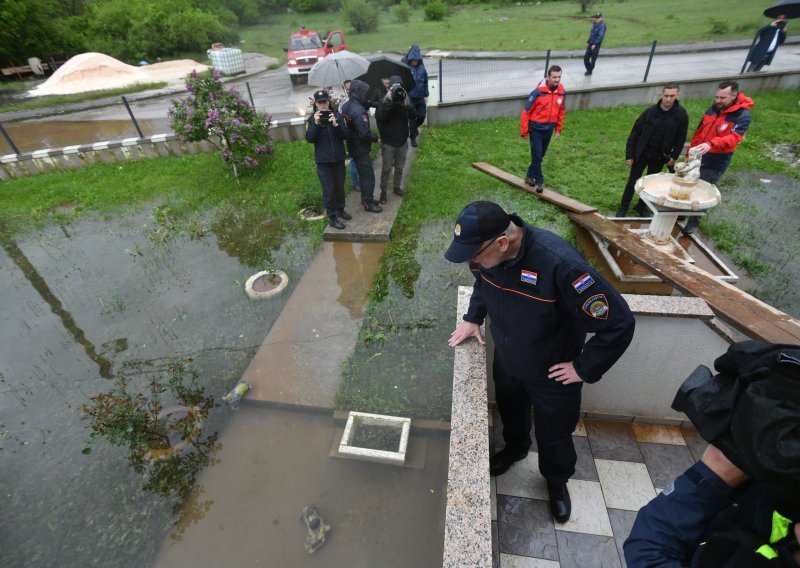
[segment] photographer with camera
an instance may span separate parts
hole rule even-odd
[[[330,226],[340,230],[346,228],[341,220],[351,220],[351,215],[345,211],[345,196],[344,192],[345,176],[345,148],[344,143],[349,133],[341,114],[330,109],[330,96],[327,91],[321,90],[314,93],[314,112],[307,120],[306,140],[315,145],[315,158],[317,173],[321,183],[323,192],[323,201],[329,220]]]
[[[402,178],[408,150],[409,122],[416,119],[416,112],[407,92],[403,87],[399,76],[392,76],[389,80],[389,88],[377,106],[375,116],[382,143],[381,149],[382,163],[380,186],[381,191],[380,198],[380,203],[386,203],[388,183],[392,169],[394,169],[393,186],[393,192],[399,196],[403,196]]]
[[[624,545],[625,560],[629,568],[652,567],[747,568],[800,566],[800,394],[800,346],[747,341],[732,345],[726,354],[718,358],[714,365],[719,374],[712,377],[709,369],[701,365],[682,385],[672,407],[687,414],[703,438],[711,442],[701,460],[665,488],[663,492],[639,511],[630,534]]]

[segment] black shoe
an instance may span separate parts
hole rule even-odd
[[[524,181],[524,183],[532,187],[536,185],[535,181],[532,178],[526,177]]]
[[[379,213],[383,211],[383,208],[378,205],[374,200],[370,200],[368,201],[363,201],[362,204],[366,212]]]
[[[385,191],[381,191],[380,196],[380,203],[382,204],[386,204],[387,202],[387,192]]]
[[[590,76],[592,75],[592,71],[586,71],[584,74],[584,76]]]
[[[352,219],[352,215],[351,215],[343,209],[340,211],[337,216],[342,219],[348,221]]]
[[[340,221],[337,219],[336,215],[330,215],[329,218],[329,222],[330,226],[336,229],[340,230],[345,229],[345,225]]]
[[[517,450],[506,448],[504,448],[490,458],[490,476],[496,476],[501,475],[507,471],[512,465],[528,456],[528,450]]]
[[[627,209],[625,208],[620,208],[616,213],[616,215],[615,216],[619,218],[624,218],[627,214]]]
[[[542,193],[544,188],[542,183],[536,183],[535,185],[535,189],[536,193]]]
[[[412,137],[414,138],[411,138],[411,146],[416,147],[418,146],[417,139],[416,141],[416,137]]]
[[[393,192],[396,195],[401,197],[404,196],[404,190],[397,188],[399,189],[394,189]]]
[[[644,205],[636,205],[635,209],[637,213],[640,217],[648,217],[652,216],[652,213],[648,207]]]
[[[564,524],[570,518],[571,512],[571,502],[569,493],[566,484],[559,486],[553,486],[548,483],[548,492],[550,509],[556,522]]]
[[[684,227],[681,228],[681,233],[686,236],[688,236],[692,234],[699,224],[699,217],[690,217],[685,223]]]

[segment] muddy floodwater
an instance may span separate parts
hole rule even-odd
[[[183,566],[187,565],[340,566],[393,566],[411,544],[417,565],[427,565],[431,557],[441,558],[447,448],[447,435],[422,436],[429,449],[425,468],[395,468],[336,459],[329,456],[337,431],[331,412],[304,412],[244,404],[236,411],[221,404],[213,409],[204,429],[220,435],[186,502],[142,489],[146,479],[132,471],[123,451],[100,439],[90,445],[87,424],[81,420],[81,407],[92,396],[111,387],[111,377],[121,372],[140,388],[175,360],[197,369],[205,388],[218,400],[233,387],[279,315],[314,254],[305,236],[260,235],[271,251],[272,266],[289,274],[289,287],[278,297],[251,301],[243,291],[246,279],[265,267],[254,260],[253,242],[237,243],[253,236],[226,223],[210,223],[217,228],[194,240],[179,231],[168,235],[154,222],[152,206],[135,215],[50,227],[24,236],[0,238],[0,410],[0,547],[3,566]],[[315,503],[331,529],[330,540],[312,557],[304,550],[306,528],[300,520],[302,507]]]

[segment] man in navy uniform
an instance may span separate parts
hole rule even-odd
[[[572,510],[566,481],[574,474],[577,456],[571,437],[579,419],[582,383],[595,383],[622,355],[632,340],[635,322],[627,303],[612,286],[589,266],[577,250],[552,232],[527,225],[516,215],[506,213],[497,203],[478,201],[467,206],[458,217],[452,242],[444,257],[454,263],[468,262],[475,279],[470,305],[463,321],[450,337],[449,344],[452,348],[473,336],[483,343],[480,327],[487,315],[491,318],[491,330],[495,345],[493,372],[497,404],[503,424],[505,447],[490,459],[490,474],[501,475],[514,463],[525,458],[531,445],[531,409],[539,455],[539,470],[547,481],[551,509],[557,522],[566,523]],[[587,343],[586,333],[595,334]]]

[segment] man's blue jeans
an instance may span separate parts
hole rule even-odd
[[[540,130],[533,128],[531,123],[529,127],[528,137],[530,144],[531,158],[531,162],[526,174],[526,178],[533,179],[536,184],[543,184],[544,180],[541,166],[543,158],[546,153],[548,147],[554,130],[552,127],[546,130]]]

